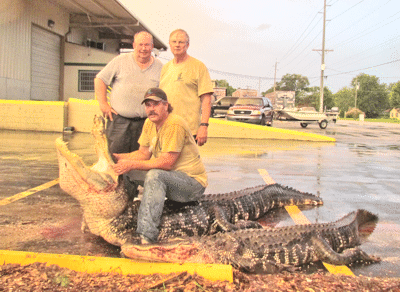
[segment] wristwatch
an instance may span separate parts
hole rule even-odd
[[[208,127],[209,125],[209,123],[200,123],[200,126],[204,126]]]

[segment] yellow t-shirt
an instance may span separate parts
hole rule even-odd
[[[198,147],[194,139],[186,122],[180,116],[171,113],[157,133],[155,124],[148,119],[145,121],[141,135],[138,141],[141,146],[148,147],[151,153],[152,151],[152,158],[158,158],[162,153],[171,152],[179,152],[180,155],[172,170],[184,172],[189,176],[195,178],[199,183],[205,187],[207,187],[207,176],[205,168],[200,157]]]
[[[200,61],[190,56],[184,63],[174,64],[173,60],[164,65],[161,72],[160,87],[162,89],[166,92],[169,103],[174,107],[174,113],[184,118],[184,119],[188,124],[193,135],[196,135],[201,121],[201,103],[200,96],[207,93],[213,93],[213,87],[209,73],[205,65]]]

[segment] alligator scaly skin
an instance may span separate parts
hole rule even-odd
[[[240,191],[231,193],[221,194],[205,195],[197,202],[191,204],[181,205],[167,201],[163,213],[158,241],[164,241],[176,237],[197,236],[210,235],[224,230],[224,232],[248,228],[263,228],[256,221],[272,209],[285,206],[294,205],[318,205],[322,204],[322,199],[312,194],[300,192],[288,187],[284,187],[278,184],[260,186],[244,190],[242,195]],[[124,232],[124,230],[136,230],[137,212],[140,202],[135,200],[125,211],[121,216],[115,218],[110,224],[118,228],[119,232]]]
[[[266,229],[247,229],[215,234],[210,236],[194,237],[172,244],[138,245],[128,244],[122,245],[122,251],[125,256],[137,259],[144,258],[157,261],[172,262],[187,262],[209,264],[213,263],[224,264],[230,264],[244,271],[259,273],[275,273],[284,270],[291,270],[295,267],[320,260],[334,265],[348,265],[356,262],[371,263],[380,262],[379,258],[368,255],[357,247],[361,244],[358,230],[360,225],[367,223],[376,224],[377,216],[365,210],[358,210],[348,214],[336,222],[328,223],[303,225]]]

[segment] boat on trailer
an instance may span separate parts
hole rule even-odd
[[[310,123],[318,123],[321,129],[325,129],[328,125],[328,121],[332,120],[332,117],[323,112],[317,112],[314,107],[304,107],[302,108],[286,108],[275,110],[275,115],[277,120],[290,121],[299,121],[302,128],[306,128]]]

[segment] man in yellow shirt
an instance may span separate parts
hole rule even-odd
[[[134,169],[148,171],[144,183],[143,198],[139,209],[138,218],[137,232],[141,237],[143,244],[157,241],[165,198],[179,202],[188,202],[197,200],[204,192],[207,185],[207,176],[204,165],[201,160],[198,148],[189,127],[183,118],[172,113],[173,107],[169,104],[166,93],[158,88],[151,88],[146,93],[143,101],[148,118],[145,122],[142,133],[139,139],[139,150],[125,154],[113,154],[118,162],[113,166],[117,174],[122,174]]]
[[[174,55],[174,59],[164,65],[161,72],[160,86],[166,93],[171,104],[175,109],[174,113],[184,118],[188,123],[193,134],[196,138],[198,146],[202,146],[207,141],[208,131],[208,122],[211,111],[211,96],[213,92],[213,88],[209,73],[205,65],[200,61],[188,55],[187,50],[189,46],[189,37],[185,30],[177,29],[170,34],[169,42],[171,51]]]

